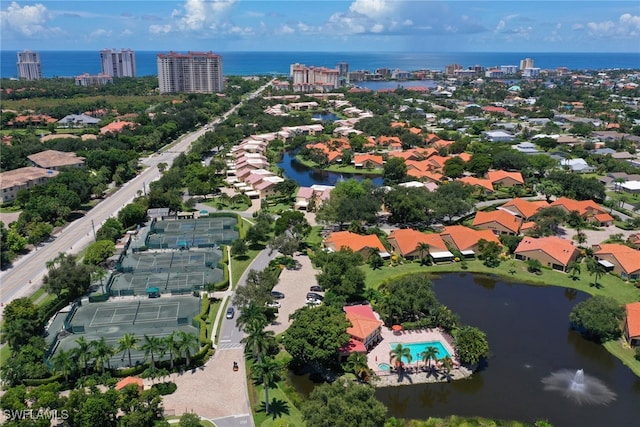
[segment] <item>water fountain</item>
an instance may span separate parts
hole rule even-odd
[[[561,392],[567,398],[578,404],[595,405],[607,405],[616,398],[616,394],[612,391],[600,380],[591,376],[585,374],[581,368],[576,371],[564,370],[555,372],[542,380],[545,390]]]

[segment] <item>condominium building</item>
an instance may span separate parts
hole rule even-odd
[[[100,56],[102,68],[102,74],[109,75],[113,77],[136,77],[136,65],[135,52],[130,49],[123,49],[119,51],[112,49],[104,49],[100,51]]]
[[[446,66],[445,67],[445,75],[450,76],[454,75],[456,71],[461,70],[462,70],[462,65],[458,64],[450,64]]]
[[[339,80],[340,85],[343,86],[347,85],[349,82],[349,64],[346,62],[339,62],[337,65]]]
[[[20,79],[31,80],[38,80],[42,78],[42,72],[39,53],[27,50],[17,53],[18,60],[17,64],[18,72],[18,76]]]
[[[167,54],[157,54],[158,77],[160,93],[176,93],[180,92],[197,93],[215,93],[224,91],[224,82],[222,66],[222,56],[209,52],[189,52],[185,54],[170,52]]]
[[[113,79],[111,75],[107,75],[100,73],[96,75],[91,75],[87,73],[83,74],[75,77],[75,86],[96,86],[108,84],[113,83]]]
[[[307,66],[303,64],[296,63],[290,66],[290,76],[293,82],[293,88],[294,92],[324,91],[335,89],[339,87],[339,80],[338,82],[339,73],[338,69],[331,69],[324,67]]]
[[[530,58],[525,58],[520,61],[520,71],[523,71],[528,68],[533,68],[534,66],[534,60]]]

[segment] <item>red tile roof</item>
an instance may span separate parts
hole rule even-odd
[[[475,187],[480,187],[492,193],[494,190],[493,186],[490,180],[486,179],[482,179],[474,177],[465,177],[459,178],[456,180]]]
[[[496,235],[490,230],[477,230],[467,227],[459,225],[445,227],[444,231],[439,234],[442,237],[448,236],[454,243],[457,248],[461,251],[468,250],[477,244],[481,240],[483,239],[489,242],[495,242],[500,244],[500,242]]]
[[[369,305],[355,305],[353,306],[346,306],[343,308],[346,314],[347,319],[351,322],[352,326],[347,328],[347,333],[357,340],[359,341],[363,341],[378,329],[383,323],[383,322],[378,319]]]
[[[505,179],[512,179],[520,184],[524,184],[524,180],[520,172],[509,172],[502,170],[497,170],[493,171],[489,171],[487,174],[487,178],[493,183],[495,183]]]
[[[478,226],[494,222],[502,226],[513,233],[518,233],[519,229],[522,224],[522,219],[503,210],[497,210],[488,212],[482,211],[478,211],[474,217],[473,226]]]
[[[358,252],[366,248],[377,248],[382,252],[386,252],[386,249],[376,234],[368,235],[361,235],[346,231],[332,232],[325,240],[325,245],[337,251],[344,247],[350,249],[355,252]]]
[[[624,245],[615,243],[611,243],[607,244],[594,245],[594,254],[595,256],[608,254],[612,256],[617,260],[619,265],[628,275],[640,273],[640,251]]]
[[[543,200],[539,201],[529,201],[525,199],[519,198],[515,198],[505,204],[501,207],[514,213],[518,214],[522,216],[526,219],[530,218],[534,215],[543,207],[549,206],[547,202]]]
[[[562,207],[569,212],[578,211],[580,215],[586,215],[591,211],[595,213],[606,213],[606,210],[600,207],[597,203],[592,200],[588,200],[580,201],[575,200],[564,197],[561,197],[549,205],[552,207],[558,206]]]
[[[634,303],[626,304],[625,308],[626,310],[626,321],[629,337],[640,337],[640,302],[636,302]]]
[[[400,251],[400,255],[405,256],[415,251],[420,243],[426,243],[430,246],[430,251],[446,251],[448,250],[446,245],[439,234],[428,234],[412,229],[397,229],[392,231],[388,238],[389,242],[398,247]]]

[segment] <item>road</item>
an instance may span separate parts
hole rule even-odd
[[[14,299],[30,295],[41,286],[43,278],[47,272],[46,263],[54,258],[60,253],[77,254],[94,240],[93,229],[97,230],[106,219],[115,215],[136,197],[139,191],[144,192],[150,183],[160,178],[161,174],[157,167],[160,162],[170,165],[177,156],[187,150],[195,140],[225,120],[241,106],[241,102],[207,125],[178,139],[175,143],[166,149],[140,161],[146,167],[142,172],[92,209],[83,217],[69,224],[59,233],[55,235],[53,240],[15,261],[12,267],[0,273],[0,301],[2,308]],[[253,99],[270,85],[273,80],[260,88],[248,98]]]

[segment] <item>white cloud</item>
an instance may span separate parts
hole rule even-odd
[[[391,3],[385,0],[355,0],[351,5],[349,9],[350,11],[375,19],[383,19],[389,17],[393,9]]]
[[[186,0],[184,7],[184,13],[181,13],[177,23],[178,30],[187,31],[199,31],[205,28],[215,30],[222,28],[231,29],[235,27],[229,23],[228,18],[230,10],[236,2],[236,0],[215,0],[211,1],[199,0]],[[178,17],[174,10],[173,16]]]
[[[46,32],[47,28],[45,26],[49,18],[49,13],[46,7],[42,4],[38,3],[34,5],[21,7],[18,3],[12,2],[5,11],[0,11],[0,26],[6,31],[27,37],[34,37]]]
[[[98,38],[102,38],[111,37],[112,34],[112,30],[98,29],[90,33],[89,37],[93,39]]]
[[[584,26],[585,25],[577,23],[579,24],[573,24],[571,28],[573,29],[571,30],[580,30],[584,29]]]
[[[591,36],[599,38],[633,38],[640,37],[640,16],[631,15],[630,13],[626,13],[620,16],[617,23],[610,20],[598,22],[589,22],[586,26]]]
[[[149,26],[149,32],[152,34],[166,34],[170,32],[171,32],[172,28],[170,24],[160,25],[154,24]]]

